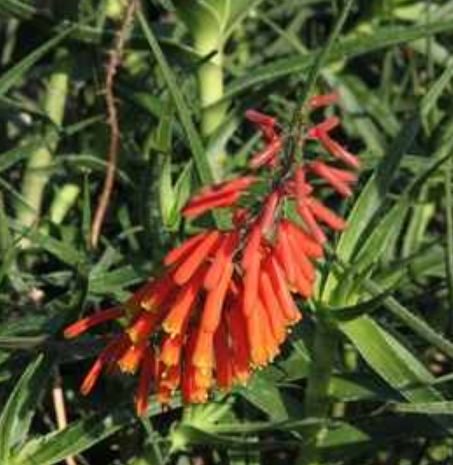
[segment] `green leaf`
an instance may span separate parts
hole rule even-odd
[[[430,88],[428,93],[424,96],[423,100],[422,109],[422,117],[426,118],[436,104],[439,98],[445,91],[447,87],[450,83],[453,77],[453,61],[452,59],[448,61],[446,68],[443,72]]]
[[[209,164],[205,156],[202,140],[195,127],[188,107],[177,83],[176,78],[167,61],[152,30],[141,13],[138,13],[139,22],[150,47],[162,72],[175,106],[182,125],[186,134],[197,168],[198,173],[203,184],[212,184],[214,180]]]
[[[85,260],[84,254],[70,245],[45,234],[35,229],[31,230],[20,226],[16,228],[35,245],[45,250],[53,256],[64,263],[71,266],[76,266],[82,264]]]
[[[385,252],[386,248],[393,237],[397,236],[402,227],[409,209],[409,202],[403,195],[399,200],[388,212],[376,226],[361,247],[354,259],[354,270],[360,274],[365,272],[369,267],[378,262]]]
[[[0,15],[11,16],[20,19],[24,20],[31,19],[36,13],[37,15],[38,10],[28,3],[17,0],[2,0],[0,7]]]
[[[183,169],[174,186],[175,198],[173,213],[170,226],[172,230],[176,230],[179,225],[181,217],[180,212],[189,199],[191,194],[193,164],[190,160]]]
[[[11,88],[20,83],[26,72],[51,50],[69,36],[74,31],[74,27],[66,27],[64,30],[42,45],[21,61],[0,76],[0,96],[2,96],[8,92]]]
[[[279,390],[274,383],[270,382],[257,374],[256,373],[251,382],[248,383],[246,387],[240,389],[241,395],[258,408],[267,414],[269,418],[275,421],[282,421],[288,419],[288,414],[283,397]]]
[[[320,303],[320,311],[331,321],[343,323],[355,319],[364,315],[368,315],[381,307],[387,298],[391,296],[392,290],[390,289],[377,295],[373,298],[368,300],[357,303],[357,304],[345,307],[341,307],[323,308]]]
[[[24,445],[12,459],[8,464],[15,465],[50,465],[55,464],[63,460],[69,456],[73,456],[87,449],[113,434],[128,424],[132,422],[133,416],[131,412],[119,409],[111,414],[103,415],[97,415],[73,424],[63,430],[50,433],[44,436],[30,441]]]
[[[227,39],[249,14],[253,13],[264,0],[251,0],[247,2],[243,2],[235,0],[229,0],[230,4],[230,12],[227,30],[225,31],[224,38]]]
[[[339,327],[352,342],[364,359],[385,381],[405,398],[412,402],[436,402],[445,400],[440,392],[430,385],[435,380],[432,375],[415,356],[410,353],[398,340],[369,317],[362,317]],[[437,419],[435,420],[449,429],[449,425]]]
[[[356,0],[347,0],[344,7],[342,9],[341,14],[336,22],[327,42],[316,55],[313,61],[313,65],[310,67],[305,85],[304,85],[302,94],[297,103],[299,108],[300,109],[304,108],[305,102],[310,96],[316,83],[318,76],[325,64],[335,42],[338,38],[345,23],[348,18],[355,1]],[[295,120],[298,118],[296,111]]]
[[[453,27],[453,20],[434,22],[427,25],[421,25],[401,27],[389,27],[376,30],[368,36],[358,37],[347,39],[333,47],[327,58],[325,63],[334,63],[338,61],[352,58],[385,48],[441,33],[450,31]],[[313,65],[318,50],[304,56],[298,55],[294,57],[275,60],[271,64],[253,68],[253,73],[248,73],[243,77],[233,80],[225,92],[224,99],[230,99],[245,92],[251,88],[291,75],[301,75]]]
[[[214,177],[210,165],[207,159],[201,136],[199,134],[192,120],[191,114],[185,100],[183,95],[178,86],[176,78],[170,67],[154,34],[143,15],[139,11],[138,16],[141,27],[151,49],[162,72],[172,98],[185,133],[194,159],[197,172],[202,184],[214,184]],[[225,221],[220,214],[214,211],[213,216],[218,226],[221,227],[226,225]]]
[[[360,241],[364,237],[365,232],[374,216],[383,203],[390,187],[390,184],[396,175],[400,163],[404,155],[410,147],[420,127],[418,117],[404,125],[395,141],[389,149],[388,152],[380,164],[375,174],[374,173],[363,189],[348,217],[349,228],[342,234],[335,251],[336,255],[340,261],[345,262],[351,261],[354,253]],[[338,285],[338,278],[332,271],[328,276],[323,291],[323,300],[328,302],[332,294]]]
[[[453,401],[444,401],[442,402],[418,403],[396,403],[388,405],[388,409],[393,412],[402,413],[406,413],[424,415],[453,415]]]
[[[163,223],[168,229],[172,223],[172,216],[175,206],[176,199],[172,183],[172,164],[171,157],[169,154],[164,156],[163,166],[162,167],[159,180],[160,208]]]
[[[9,223],[5,210],[5,207],[2,193],[0,191],[0,251],[1,255],[0,264],[0,285],[9,274],[14,265],[15,260],[18,250],[13,241],[13,237],[10,230]]]
[[[324,461],[345,463],[345,461],[363,453],[370,454],[378,449],[408,438],[439,438],[444,436],[443,430],[437,428],[424,418],[408,418],[392,416],[388,415],[383,417],[370,417],[350,423],[341,423],[329,429],[322,444],[322,453]]]
[[[375,401],[386,401],[399,399],[399,395],[379,378],[371,373],[350,373],[352,374],[335,375],[332,377],[330,389],[332,398],[336,401],[341,402],[362,402],[366,400]]]
[[[35,361],[30,364],[16,385],[3,408],[0,418],[0,463],[4,464],[8,464],[12,453],[13,448],[23,440],[29,429],[35,406],[45,385],[45,382],[49,375],[49,365],[44,361],[44,356],[40,355]]]
[[[410,328],[420,337],[441,351],[451,359],[453,359],[453,343],[434,330],[429,324],[415,315],[393,297],[390,296],[383,299],[383,303],[392,314],[402,322],[406,324]],[[373,295],[377,297],[382,295],[383,289],[370,279],[365,281],[365,288]]]
[[[14,148],[0,154],[0,173],[10,168],[21,161],[27,158],[33,151],[42,146],[42,141],[40,140],[24,144],[22,144]]]
[[[12,459],[9,465],[53,465],[63,460],[67,457],[76,455],[86,450],[134,422],[136,417],[132,410],[123,406],[118,406],[111,411],[97,414],[85,419],[75,422],[63,430],[53,432],[30,441],[23,446]],[[160,406],[154,398],[150,405],[148,416],[155,416],[162,413]],[[171,405],[179,406],[176,401]]]
[[[106,294],[116,292],[120,289],[124,289],[130,286],[138,283],[143,280],[143,276],[134,269],[130,264],[110,272],[97,273],[89,282],[89,286],[90,292],[98,294]]]

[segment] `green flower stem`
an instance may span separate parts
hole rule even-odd
[[[43,145],[31,153],[22,182],[21,193],[25,203],[18,203],[16,207],[16,214],[18,222],[25,227],[31,227],[36,223],[40,216],[43,200],[44,191],[50,177],[50,166],[52,161],[53,155],[58,143],[58,128],[62,125],[69,84],[69,68],[68,63],[65,63],[51,75],[49,80],[44,103],[44,110],[46,114],[55,126],[47,128],[43,137]]]
[[[202,133],[206,138],[213,134],[219,127],[223,121],[225,116],[225,104],[214,104],[223,97],[224,91],[224,85],[223,68],[222,63],[223,59],[220,52],[209,61],[200,66],[198,73],[198,80],[200,97],[203,110],[201,124]]]
[[[319,321],[316,329],[311,367],[308,378],[304,404],[305,416],[308,418],[315,418],[319,420],[327,420],[330,412],[331,404],[330,395],[331,379],[338,342],[338,335],[334,328],[333,328],[323,321]],[[321,422],[310,430],[304,440],[296,461],[296,465],[317,465],[321,463],[320,456],[320,447],[326,433],[326,426]]]
[[[81,190],[79,186],[75,184],[68,183],[58,190],[51,205],[49,214],[51,222],[57,225],[63,224],[62,223],[67,214],[76,202]]]
[[[201,30],[201,33],[194,32],[194,46],[196,50],[201,57],[205,57],[210,54],[215,53],[211,58],[200,65],[197,76],[200,101],[202,107],[201,114],[201,132],[205,139],[211,137],[220,127],[225,120],[227,107],[225,103],[217,103],[224,97],[224,79],[223,56],[223,49],[222,38],[218,36],[205,36]],[[210,161],[214,176],[217,180],[220,179],[226,155],[223,149],[212,157]]]

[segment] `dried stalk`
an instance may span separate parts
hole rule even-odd
[[[91,244],[93,248],[97,247],[102,228],[111,198],[114,186],[118,155],[120,144],[120,128],[117,109],[115,101],[114,86],[115,77],[118,70],[121,65],[126,42],[133,23],[134,15],[139,4],[139,0],[130,0],[125,11],[123,21],[117,33],[114,46],[110,53],[110,58],[106,70],[106,84],[105,95],[110,136],[109,148],[106,156],[107,168],[103,187],[94,216],[91,233]]]

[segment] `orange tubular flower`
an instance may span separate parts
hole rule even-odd
[[[316,278],[315,262],[323,257],[328,236],[326,228],[338,232],[346,227],[346,222],[316,198],[316,185],[311,184],[312,177],[317,176],[341,196],[349,197],[358,174],[337,166],[341,162],[349,168],[358,168],[359,161],[329,135],[341,122],[335,115],[308,129],[297,141],[317,141],[337,162],[333,167],[326,161],[298,162],[284,151],[286,139],[274,118],[250,109],[245,115],[262,132],[265,147],[251,158],[249,166],[258,175],[238,177],[203,189],[191,199],[182,211],[184,217],[193,219],[215,208],[231,207],[231,228],[224,230],[210,229],[193,236],[169,252],[163,261],[164,269],[160,276],[144,284],[123,304],[82,319],[65,329],[65,337],[73,338],[102,323],[122,319],[126,326],[122,333],[112,338],[96,360],[82,384],[82,393],[87,394],[91,390],[102,371],[109,372],[116,367],[125,373],[139,373],[136,401],[137,414],[143,415],[147,413],[150,390],[156,394],[157,401],[164,405],[170,403],[175,391],[180,390],[184,403],[206,402],[214,389],[229,390],[237,383],[246,384],[255,368],[267,365],[278,355],[290,327],[303,318],[295,299],[306,300],[313,295]],[[309,103],[310,109],[317,109],[336,103],[337,94],[314,96]],[[265,198],[254,202],[250,188],[257,182],[268,188]],[[272,180],[260,173],[270,169],[272,173]],[[289,215],[290,211],[299,213],[299,220]]]
[[[138,387],[137,389],[136,406],[137,414],[141,416],[145,415],[148,409],[149,396],[149,392],[153,378],[155,374],[156,368],[156,363],[155,358],[153,353],[149,347],[147,347],[144,353],[141,368]]]

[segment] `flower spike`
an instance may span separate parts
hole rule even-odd
[[[119,319],[126,322],[123,332],[113,337],[95,361],[81,387],[82,394],[91,391],[103,370],[108,373],[117,368],[126,373],[137,374],[136,409],[138,415],[145,415],[148,409],[149,393],[155,393],[158,401],[164,406],[170,403],[175,392],[179,390],[184,403],[205,403],[215,388],[226,391],[238,384],[246,384],[254,370],[272,362],[278,355],[291,327],[303,318],[298,304],[312,297],[317,276],[316,262],[323,258],[330,231],[340,231],[347,227],[346,221],[318,199],[318,183],[312,182],[315,177],[341,196],[349,197],[357,180],[358,159],[329,135],[340,123],[338,116],[332,116],[314,126],[304,125],[302,134],[294,142],[302,144],[307,140],[320,144],[334,159],[334,165],[324,160],[313,160],[304,152],[303,162],[296,160],[286,144],[291,135],[285,135],[274,117],[249,109],[245,117],[257,126],[263,137],[264,148],[250,158],[249,167],[255,174],[234,178],[202,189],[192,197],[182,211],[183,217],[194,220],[215,208],[230,208],[231,226],[224,229],[208,228],[188,238],[165,256],[161,275],[145,283],[123,304],[84,318],[68,327],[64,333],[67,338],[73,338],[102,323]],[[308,109],[317,110],[337,102],[338,96],[334,93],[311,97]],[[258,183],[267,191],[257,200],[252,189]]]

